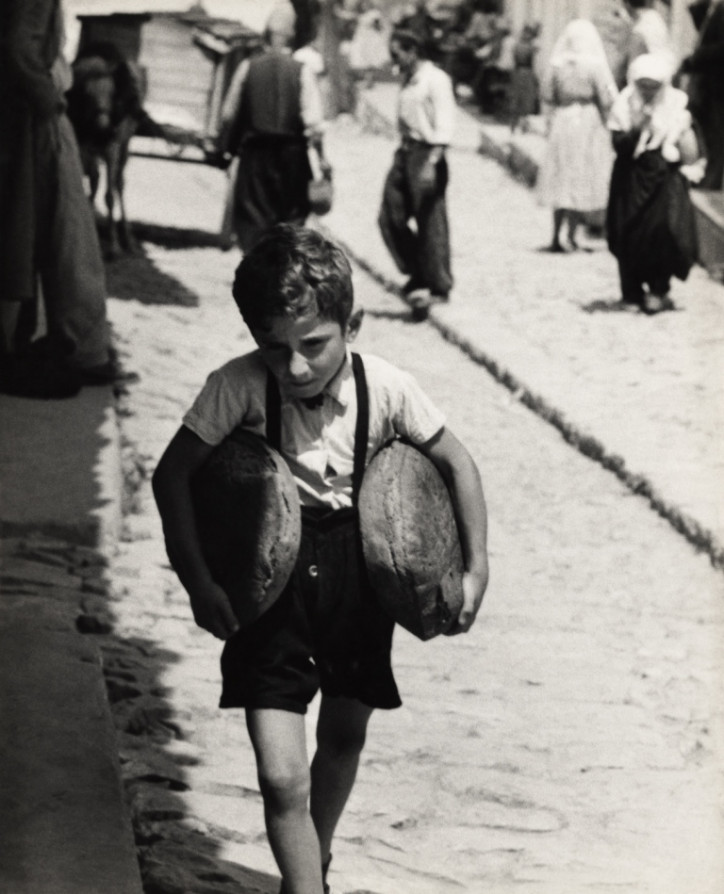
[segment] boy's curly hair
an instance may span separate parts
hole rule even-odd
[[[321,318],[337,321],[343,329],[351,316],[353,301],[353,289],[350,263],[343,251],[335,244],[313,229],[287,224],[278,224],[268,231],[242,260],[236,271],[232,294],[244,320],[250,329],[263,329],[271,318],[288,315],[299,316],[309,309],[310,303],[314,300]]]

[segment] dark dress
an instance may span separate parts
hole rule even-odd
[[[539,110],[539,86],[538,79],[533,67],[536,51],[536,46],[532,41],[522,40],[516,44],[514,51],[515,66],[511,78],[511,116],[514,122],[526,116],[538,114]]]
[[[676,165],[666,161],[659,150],[649,150],[634,159],[634,149],[640,136],[638,130],[616,136],[615,145],[617,154],[612,174],[610,196],[607,212],[607,235],[610,250],[618,260],[624,301],[640,304],[645,283],[656,295],[666,295],[672,275],[684,281],[696,258],[697,250],[695,221],[686,181]]]
[[[71,123],[65,113],[66,103],[51,71],[60,54],[62,18],[59,0],[4,0],[0,5],[0,218],[0,300],[20,303],[22,307],[15,348],[20,351],[33,336],[37,321],[38,287],[41,283],[49,344],[65,365],[78,369],[102,365],[108,361],[105,272],[91,207],[85,194],[79,151]]]

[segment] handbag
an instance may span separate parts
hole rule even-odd
[[[309,161],[312,177],[308,184],[307,193],[311,212],[318,216],[323,216],[331,210],[333,199],[333,182],[332,167],[323,157],[317,148],[310,146],[308,150]]]

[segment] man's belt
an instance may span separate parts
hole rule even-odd
[[[430,143],[414,139],[408,136],[403,136],[400,145],[403,150],[409,150],[417,148],[422,148],[430,150],[433,149],[438,149],[443,152],[447,148],[446,144],[442,144]]]

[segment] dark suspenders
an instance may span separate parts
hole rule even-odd
[[[267,370],[266,395],[266,438],[269,446],[280,452],[281,446],[281,399],[277,381],[273,375]]]
[[[352,495],[353,505],[357,506],[357,500],[365,469],[367,447],[369,435],[369,398],[363,361],[359,354],[352,353],[351,358],[357,398],[357,415],[355,431],[354,459],[352,481]],[[267,372],[266,403],[266,435],[268,444],[279,452],[281,445],[281,398],[277,382],[273,375]]]
[[[352,367],[355,381],[357,401],[357,416],[355,433],[354,461],[352,483],[352,495],[353,505],[356,507],[365,469],[367,447],[369,436],[369,397],[364,367],[360,354],[352,353]]]

